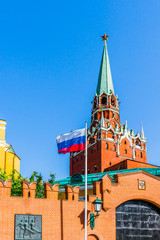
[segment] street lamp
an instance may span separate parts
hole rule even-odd
[[[99,199],[98,200],[98,196],[97,198],[94,202],[93,200],[94,208],[95,212],[97,212],[97,217],[98,216],[100,215],[98,214],[101,210],[101,207],[103,203],[104,202]]]
[[[95,225],[95,217],[96,219],[99,215],[100,210],[101,212],[101,206],[102,208],[103,201],[101,201],[97,196],[97,199],[92,202],[93,206],[94,204],[94,209],[97,214],[96,216],[94,213],[91,213],[90,216],[90,226],[92,230],[93,230],[93,229]]]

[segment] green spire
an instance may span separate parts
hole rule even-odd
[[[102,57],[100,69],[99,73],[98,82],[96,93],[99,97],[103,92],[106,93],[108,95],[113,93],[114,95],[114,89],[112,79],[110,65],[108,54],[107,48],[106,41],[105,42]]]

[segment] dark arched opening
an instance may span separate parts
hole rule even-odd
[[[99,238],[94,234],[90,234],[89,236],[88,234],[87,240],[99,240]]]
[[[106,97],[102,97],[102,103],[103,105],[106,104],[107,100]]]
[[[139,200],[132,200],[123,203],[116,208],[116,240],[149,240],[153,239],[156,240],[160,239],[160,209],[151,203]]]

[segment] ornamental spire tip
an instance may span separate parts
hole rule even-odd
[[[108,42],[108,37],[110,36],[105,34],[107,33],[104,33],[104,36],[101,36],[103,42],[104,40],[106,43],[106,39]]]

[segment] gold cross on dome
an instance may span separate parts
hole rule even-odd
[[[104,36],[101,36],[102,40],[103,41],[107,40],[108,42],[108,39],[109,35],[105,35],[107,34],[105,32]]]

